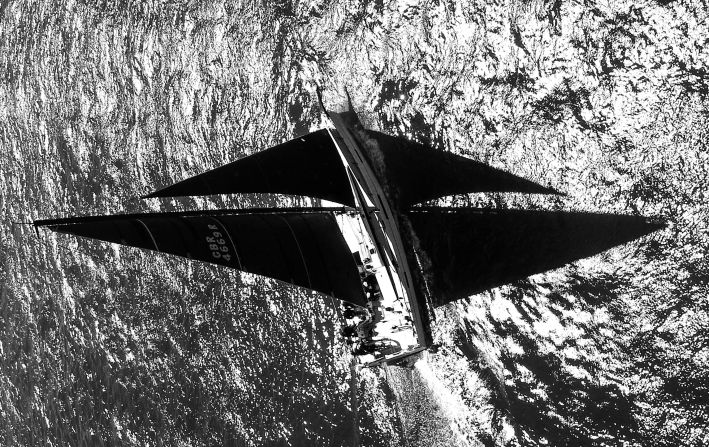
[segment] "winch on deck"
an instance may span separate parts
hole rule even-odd
[[[366,364],[376,361],[385,361],[391,357],[414,352],[419,346],[408,299],[396,272],[384,264],[370,237],[364,228],[361,216],[354,213],[349,213],[338,216],[338,222],[345,240],[353,251],[353,254],[367,302],[365,306],[356,306],[349,303],[344,303],[342,335],[351,346],[353,354],[359,356],[361,362]]]

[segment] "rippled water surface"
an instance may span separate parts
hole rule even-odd
[[[67,2],[0,1],[0,181],[2,294],[0,300],[0,432],[5,445],[285,445],[517,445],[683,444],[707,442],[707,410],[698,409],[707,381],[706,315],[707,191],[707,97],[709,91],[707,10],[697,2],[616,2],[403,0],[399,1]],[[125,212],[314,203],[305,198],[252,196],[138,200],[139,195],[326,125],[315,95],[319,85],[329,106],[341,105],[345,87],[366,126],[480,160],[566,192],[567,196],[549,199],[511,196],[454,197],[447,203],[639,213],[669,218],[671,229],[591,261],[440,309],[435,333],[442,350],[410,369],[364,371],[352,378],[349,353],[339,338],[335,306],[331,299],[252,276],[127,248],[41,232],[21,223],[40,218]]]

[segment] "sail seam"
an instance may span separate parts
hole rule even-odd
[[[285,222],[289,229],[294,239],[303,263],[306,274],[310,288],[312,288],[312,283],[307,264],[298,240],[290,224],[286,218],[280,215],[276,215],[280,218]]]
[[[145,229],[150,237],[155,247],[156,251],[161,251],[159,248],[155,238],[154,237],[151,230],[149,228],[141,219],[136,219],[136,221],[140,223]]]
[[[283,264],[288,272],[290,276],[290,280],[287,282],[295,283],[295,276],[291,268],[291,264],[284,248],[282,238],[276,236],[273,238],[277,243],[278,248],[280,252],[281,258],[283,260]],[[268,227],[274,235],[277,235],[278,233],[274,228],[273,222],[272,224],[269,219],[265,219],[264,216],[258,216],[258,217],[262,224]]]
[[[315,250],[313,250],[317,253],[326,274],[325,279],[329,288],[329,292],[326,293],[339,298],[335,293],[335,288],[332,282],[332,277],[329,266],[327,261],[323,255],[319,241],[317,235],[313,235],[313,229],[310,222],[301,216],[295,216],[295,219],[299,219],[303,223],[305,228],[304,232],[308,233],[314,242],[313,247],[314,245]],[[334,225],[337,225],[336,221]]]

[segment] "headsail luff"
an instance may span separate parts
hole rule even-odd
[[[432,267],[426,274],[434,292],[434,304],[438,306],[538,273],[562,266],[570,262],[594,255],[662,228],[664,224],[654,222],[642,217],[605,214],[516,210],[492,210],[430,207],[413,209],[407,214],[421,249]]]
[[[40,226],[45,226],[55,231],[168,253],[225,266],[269,277],[321,292],[358,305],[365,305],[366,301],[356,264],[332,213],[328,210],[320,212],[279,212],[231,213],[227,211],[182,213],[152,213],[48,220],[34,222]]]

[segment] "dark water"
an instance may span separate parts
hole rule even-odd
[[[216,445],[350,445],[357,431],[361,445],[500,444],[700,444],[706,440],[707,411],[698,406],[706,394],[707,198],[707,97],[709,85],[706,6],[698,2],[503,2],[422,1],[42,2],[0,1],[0,125],[1,163],[0,432],[5,445]],[[250,276],[134,250],[34,231],[20,222],[46,217],[124,212],[311,203],[307,198],[249,196],[140,201],[137,197],[167,184],[326,125],[314,92],[320,85],[330,106],[341,102],[346,87],[366,125],[481,160],[568,193],[555,199],[497,196],[455,197],[450,203],[538,207],[663,215],[670,220],[670,230],[574,267],[440,310],[436,333],[442,351],[412,371],[365,371],[356,379],[358,411],[353,412],[349,354],[336,336],[335,308],[329,299]]]

